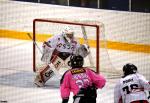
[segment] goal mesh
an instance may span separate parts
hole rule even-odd
[[[109,60],[109,55],[107,47],[107,40],[105,37],[105,30],[104,25],[102,22],[91,20],[75,20],[71,19],[55,18],[52,18],[48,19],[34,19],[33,24],[33,42],[34,40],[33,47],[33,71],[35,71],[43,64],[41,61],[41,55],[42,55],[40,51],[42,50],[42,42],[55,35],[60,34],[61,34],[65,26],[71,26],[73,29],[75,34],[74,35],[76,40],[82,44],[87,43],[90,47],[90,55],[87,56],[84,60],[84,66],[92,68],[95,71],[99,73],[101,72],[105,72],[109,74],[111,74],[111,76],[119,73],[120,74],[117,70],[111,63],[110,58]],[[69,68],[64,67],[60,69],[60,72],[67,70]],[[85,38],[82,27],[84,27],[85,33],[87,37],[87,41]]]

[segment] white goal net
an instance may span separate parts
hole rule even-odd
[[[118,74],[118,72],[111,63],[108,52],[107,47],[107,41],[105,37],[104,26],[104,25],[102,22],[90,20],[73,20],[67,19],[67,20],[60,18],[53,18],[49,19],[34,19],[33,24],[33,37],[32,37],[34,41],[33,46],[33,71],[37,71],[35,70],[40,67],[43,63],[42,64],[41,58],[42,54],[41,54],[40,50],[42,50],[42,43],[53,36],[59,34],[61,34],[65,26],[69,26],[68,25],[72,27],[74,31],[74,35],[77,41],[81,43],[79,44],[88,44],[90,47],[90,55],[89,55],[83,60],[85,61],[84,66],[92,68],[95,71],[99,73],[102,72],[106,72],[111,74],[112,75]],[[69,69],[64,66],[60,70],[60,72]]]

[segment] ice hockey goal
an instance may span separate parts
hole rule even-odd
[[[99,73],[101,71],[105,71],[109,72],[112,71],[113,67],[112,69],[111,61],[109,59],[109,55],[107,49],[104,30],[104,25],[102,22],[91,20],[77,20],[69,19],[55,18],[51,18],[49,19],[34,19],[33,24],[33,42],[34,40],[33,47],[33,71],[35,72],[36,70],[42,63],[40,59],[41,58],[42,42],[47,40],[49,38],[57,34],[60,34],[66,25],[72,26],[73,29],[75,33],[74,35],[77,40],[82,44],[86,43],[87,44],[90,46],[90,55],[89,55],[83,60],[85,61],[84,66],[90,67],[91,68],[95,71]],[[59,70],[65,70],[65,68],[63,68]]]

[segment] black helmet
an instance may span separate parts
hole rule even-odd
[[[137,68],[134,64],[128,63],[127,64],[123,66],[124,77],[125,76],[126,76],[130,74],[133,74],[137,72]]]
[[[81,67],[83,66],[84,60],[82,56],[78,55],[73,55],[72,57],[71,55],[70,61],[70,65],[72,68],[76,68]]]

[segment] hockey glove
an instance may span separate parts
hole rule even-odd
[[[84,44],[80,46],[77,50],[75,54],[78,55],[82,55],[80,56],[85,57],[90,53],[89,46],[85,44]]]
[[[62,100],[62,103],[68,103],[69,98],[66,98]]]

